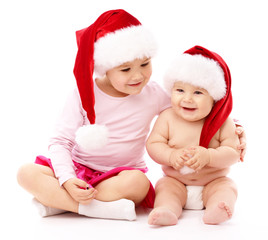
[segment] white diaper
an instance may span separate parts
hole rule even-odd
[[[202,198],[202,194],[204,186],[186,186],[187,192],[187,199],[186,203],[184,207],[184,209],[193,210],[202,210],[204,207]]]

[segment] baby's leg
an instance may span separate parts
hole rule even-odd
[[[159,225],[166,226],[173,225],[177,224],[178,219],[182,213],[182,209],[185,204],[187,196],[187,193],[185,185],[173,178],[168,177],[164,177],[158,181],[156,185],[156,196],[154,208],[150,214],[148,218],[148,223],[151,225]]]
[[[204,204],[206,208],[203,219],[204,223],[209,224],[219,224],[230,219],[232,216],[234,210],[234,206],[237,198],[237,190],[236,186],[232,180],[226,177],[222,177],[211,182],[204,188],[203,194],[203,198]]]

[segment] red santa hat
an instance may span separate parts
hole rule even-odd
[[[78,130],[76,134],[76,141],[84,150],[89,150],[103,147],[107,142],[107,129],[103,126],[99,126],[95,124],[95,117],[94,103],[95,105],[93,74],[100,76],[104,76],[107,71],[126,62],[145,57],[153,57],[156,52],[156,44],[152,35],[135,17],[123,10],[111,10],[104,13],[91,25],[86,28],[76,32],[78,48],[74,69],[74,73],[76,80],[83,108],[87,113],[87,117],[91,125],[87,125]]]
[[[200,46],[196,46],[186,51],[175,59],[168,70],[164,78],[165,79],[164,84],[169,93],[170,92],[175,82],[180,81],[188,83],[206,89],[215,101],[215,103],[210,113],[206,118],[200,137],[200,145],[207,148],[211,139],[223,124],[229,115],[232,109],[231,79],[231,75],[228,67],[224,60],[219,55]]]

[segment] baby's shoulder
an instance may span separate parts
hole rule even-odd
[[[170,106],[170,108],[168,108],[162,111],[159,115],[160,118],[160,116],[163,117],[171,117],[173,114],[173,110]]]
[[[163,120],[161,121],[171,122],[172,120],[172,123],[175,119],[176,118],[174,112],[172,108],[170,108],[172,107],[168,108],[162,111],[159,115],[158,119]]]
[[[221,132],[228,131],[233,131],[234,128],[235,130],[235,123],[231,117],[228,117],[222,125],[220,129]]]
[[[235,132],[235,128],[236,128],[235,124],[232,118],[228,117],[221,127],[219,131],[219,136],[221,140],[231,138],[236,138],[238,137]]]

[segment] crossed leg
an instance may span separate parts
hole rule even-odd
[[[230,219],[233,213],[235,204],[237,197],[237,189],[235,183],[230,179],[226,177],[222,177],[211,182],[204,188],[203,193],[203,198],[204,206],[206,207],[205,212],[203,218],[204,223],[209,224],[219,224]]]
[[[185,185],[173,178],[165,176],[157,182],[155,192],[156,190],[156,196],[154,208],[150,214],[148,218],[148,224],[153,225],[158,225],[165,226],[176,225],[180,216],[182,212],[182,209],[185,204],[187,196],[187,193]]]
[[[52,170],[48,167],[36,164],[26,164],[19,169],[17,176],[19,184],[36,198],[40,202],[44,205],[50,207],[78,213],[79,203],[75,201],[65,189],[64,187],[61,187]],[[129,171],[122,171],[117,175],[102,182],[96,186],[98,193],[95,199],[105,202],[113,201],[125,198],[133,201],[137,206],[146,196],[149,189],[150,183],[145,174],[138,170],[131,170]]]
[[[48,167],[37,164],[30,163],[32,164],[26,164],[22,166],[19,170],[17,174],[18,183],[26,190],[31,194],[40,202],[44,205],[50,207],[78,213],[78,204],[69,194],[63,187],[61,187],[52,170]]]

